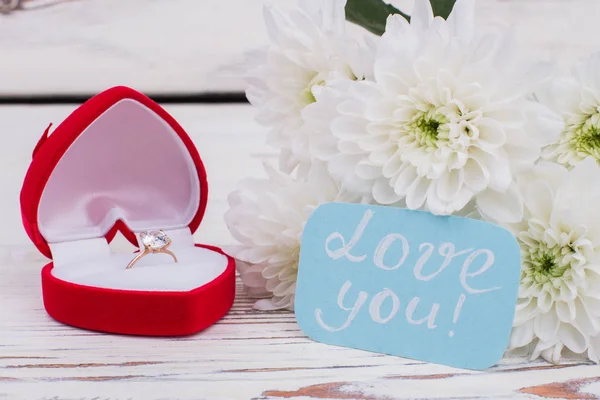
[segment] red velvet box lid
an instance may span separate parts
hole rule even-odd
[[[161,336],[185,335],[194,333],[209,326],[227,313],[233,303],[235,278],[234,260],[219,249],[211,246],[195,245],[226,257],[226,266],[223,272],[214,279],[198,287],[183,291],[124,290],[75,283],[58,278],[52,274],[53,263],[48,264],[42,272],[44,303],[49,314],[60,322],[87,329],[116,333]],[[63,219],[75,227],[66,226],[63,233],[60,219],[51,223],[40,221],[41,204],[50,179],[61,161],[83,133],[113,107],[126,100],[146,109],[180,139],[193,163],[191,179],[200,193],[190,204],[197,206],[185,221],[191,233],[198,228],[205,212],[208,195],[208,187],[205,169],[197,150],[186,132],[166,111],[145,95],[126,87],[114,87],[93,97],[79,107],[48,136],[49,126],[34,150],[32,162],[26,175],[21,193],[21,208],[24,227],[32,241],[45,256],[54,258],[47,238],[51,230],[54,238],[53,243],[60,242],[62,234],[67,240],[76,241],[80,239],[72,232],[85,232],[85,222]],[[96,215],[89,218],[100,218],[108,224],[102,234],[109,243],[119,230],[134,245],[138,244],[137,236],[127,218],[109,213],[111,199],[94,199]],[[51,190],[53,196],[68,203],[70,199],[69,194],[86,195],[85,191],[94,192],[94,183],[88,179],[76,181],[77,185],[72,184],[73,179],[64,179],[64,192],[60,186]],[[106,150],[108,142],[92,154],[79,154],[81,168],[85,169],[85,157],[98,160],[98,154],[105,154],[107,165],[116,162]],[[173,182],[166,181],[164,191],[176,191],[182,186],[175,175]],[[131,201],[123,207],[135,210],[135,201],[145,200],[136,193],[132,198],[118,201]],[[133,162],[145,162],[143,154],[138,154],[132,153]],[[103,181],[119,178],[120,173],[102,177]],[[117,115],[111,125],[117,125],[122,122]],[[119,190],[127,191],[126,181]],[[120,135],[128,135],[128,130],[124,128]],[[130,132],[140,133],[132,126]],[[120,153],[122,165],[127,168]],[[117,146],[121,136],[116,137]],[[127,172],[123,176],[135,174]]]
[[[147,107],[160,116],[164,121],[170,125],[187,147],[196,167],[200,184],[200,192],[201,200],[196,214],[189,224],[189,228],[193,233],[198,228],[205,212],[208,195],[208,187],[205,169],[196,148],[187,134],[183,129],[169,114],[150,98],[132,89],[125,87],[113,87],[93,97],[80,106],[53,131],[52,135],[48,135],[50,127],[45,131],[34,150],[33,159],[26,175],[21,193],[21,208],[24,226],[28,235],[36,246],[45,256],[52,258],[51,253],[46,240],[40,232],[38,225],[38,209],[43,191],[55,167],[70,146],[90,124],[113,105],[124,99],[133,99]],[[121,221],[116,221],[115,225],[106,234],[107,240],[111,240],[119,229],[130,242],[137,245],[137,239],[134,233]]]

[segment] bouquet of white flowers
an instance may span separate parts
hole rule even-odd
[[[575,67],[573,78],[555,78],[546,64],[527,67],[516,55],[514,37],[504,32],[476,26],[474,15],[475,0],[417,0],[411,17],[378,0],[301,0],[298,9],[286,11],[267,6],[264,14],[271,45],[248,56],[248,98],[257,111],[257,119],[269,128],[268,143],[280,150],[279,168],[266,167],[267,178],[246,180],[229,198],[230,208],[226,214],[227,226],[240,244],[233,251],[243,283],[251,295],[262,298],[254,306],[261,310],[293,308],[300,242],[304,224],[318,205],[334,201],[376,204],[427,210],[436,215],[457,215],[485,219],[510,229],[521,244],[523,269],[510,348],[530,347],[532,356],[558,363],[564,348],[600,361],[600,189],[593,184],[600,176],[600,53]],[[345,32],[345,18],[366,28],[362,39]]]

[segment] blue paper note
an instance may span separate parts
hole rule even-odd
[[[296,317],[300,327],[307,335],[316,341],[470,369],[483,369],[498,363],[507,346],[511,330],[520,277],[520,251],[517,241],[507,230],[487,222],[452,216],[435,216],[427,212],[388,207],[338,203],[329,203],[318,208],[306,224],[302,240],[295,306]]]

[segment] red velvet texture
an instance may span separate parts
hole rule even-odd
[[[193,143],[185,131],[169,114],[150,98],[130,88],[124,87],[114,87],[94,96],[79,107],[56,128],[50,136],[47,128],[35,148],[32,162],[27,172],[21,192],[21,209],[23,224],[28,235],[39,250],[46,256],[51,258],[51,252],[46,241],[39,231],[37,218],[39,205],[44,188],[54,169],[67,149],[90,124],[113,105],[124,99],[132,99],[146,106],[158,115],[169,124],[186,146],[196,166],[199,179],[201,196],[199,209],[189,225],[191,232],[195,231],[202,220],[206,207],[208,195],[208,187],[205,168]],[[135,234],[121,221],[117,221],[115,225],[105,236],[110,241],[119,229],[132,244],[137,245]]]
[[[65,324],[89,330],[122,334],[153,336],[181,336],[196,333],[215,323],[227,313],[233,304],[235,291],[235,261],[218,248],[205,245],[197,245],[227,256],[228,265],[221,275],[205,285],[186,292],[161,292],[106,289],[80,285],[58,279],[51,274],[53,263],[46,265],[42,271],[42,285],[44,304],[49,315],[56,320]],[[178,135],[189,151],[198,172],[201,196],[199,209],[189,225],[190,230],[194,232],[200,224],[206,208],[208,189],[205,169],[196,148],[182,127],[161,107],[143,94],[126,87],[115,87],[96,95],[78,108],[48,136],[49,126],[34,149],[32,162],[26,175],[21,193],[21,210],[24,227],[31,240],[44,255],[51,258],[50,248],[39,230],[37,220],[39,203],[45,186],[54,169],[67,149],[88,126],[105,111],[120,100],[132,99],[148,107],[168,123]],[[137,246],[136,235],[119,219],[104,237],[110,242],[119,230],[133,244]]]
[[[229,257],[226,270],[212,282],[188,292],[154,292],[105,289],[85,286],[63,281],[53,276],[51,272],[53,266],[51,262],[42,269],[42,284],[44,303],[47,312],[53,319],[68,325],[95,331],[123,334],[151,336],[183,336],[197,333],[218,321],[229,311],[234,301],[235,265],[233,258]],[[224,254],[221,250],[215,247],[198,245]]]

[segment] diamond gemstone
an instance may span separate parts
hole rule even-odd
[[[141,234],[141,238],[143,245],[153,250],[158,250],[165,247],[168,243],[169,240],[167,235],[163,232],[159,231],[149,231]]]

